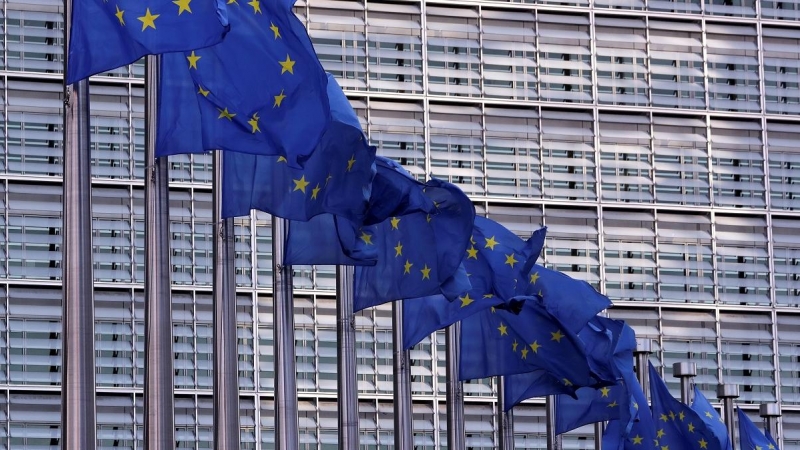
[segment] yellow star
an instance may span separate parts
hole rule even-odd
[[[541,346],[542,345],[538,344],[538,341],[534,341],[534,342],[530,344],[530,346],[533,352],[538,354],[538,350]]]
[[[404,274],[410,274],[410,270],[413,265],[409,260],[407,260],[404,266]]]
[[[306,192],[306,188],[310,183],[305,180],[305,176],[303,175],[302,174],[301,179],[297,180],[293,180],[295,186],[293,190],[294,191],[298,191],[298,190],[305,194]]]
[[[637,411],[639,408],[639,407],[638,403],[634,401],[633,404],[634,407]]]
[[[194,49],[191,54],[187,57],[188,62],[189,60],[189,66],[190,70],[191,68],[198,69],[197,64],[197,63],[201,57],[196,55]]]
[[[700,448],[707,448],[707,446],[708,442],[703,439],[705,438],[701,438],[698,442],[700,446]]]
[[[601,393],[601,397],[605,397],[607,398],[610,391],[610,388],[608,387],[604,387],[600,389]]]
[[[535,284],[538,280],[540,276],[539,275],[538,271],[530,275],[530,283]]]
[[[430,214],[429,213],[426,217],[427,224],[428,222],[429,224],[432,218]]]
[[[259,0],[252,0],[246,4],[250,5],[254,10],[254,14],[262,14],[262,13]]]
[[[191,1],[192,0],[176,0],[172,2],[175,4],[179,7],[178,15],[180,15],[185,11],[192,13],[192,12],[189,5]]]
[[[116,5],[116,11],[115,15],[118,19],[121,25],[125,27],[125,23],[123,18],[124,10],[120,10],[118,5]]]
[[[467,293],[462,297],[458,297],[461,302],[461,306],[462,308],[467,306],[474,302],[474,301],[471,297],[470,299],[469,293]]]
[[[400,241],[399,240],[397,246],[393,247],[396,252],[396,257],[401,256],[402,256],[402,251],[403,247]]]
[[[470,247],[472,248],[467,249],[468,259],[477,259],[478,250],[473,246]]]
[[[198,86],[198,94],[205,96],[203,97],[208,97],[208,96],[210,93],[210,91],[205,89],[201,86]]]
[[[350,160],[347,161],[347,167],[346,171],[349,172],[350,172],[356,160],[353,153],[350,159]]]
[[[565,386],[571,386],[574,384],[571,381],[566,378],[563,378],[562,381],[563,382]]]
[[[685,413],[682,411],[681,411],[678,416],[681,421],[683,421],[685,418]]]
[[[485,248],[489,248],[494,251],[494,247],[499,243],[495,240],[495,237],[493,236],[488,239],[486,239],[486,241]]]
[[[287,159],[283,156],[279,156],[277,160],[278,163],[282,162],[287,163],[288,163]]]
[[[509,255],[505,255],[506,257],[505,265],[506,264],[507,264],[511,266],[511,268],[513,268],[515,263],[519,262],[515,259],[514,255],[515,257],[514,253],[513,253]]]
[[[609,409],[610,408],[613,408],[619,405],[618,404],[616,401],[612,401],[612,402],[608,404]]]
[[[258,124],[259,119],[257,112],[253,114],[252,118],[248,120],[248,124],[252,127],[252,133],[260,132],[261,131]]]
[[[664,414],[661,414],[660,416],[660,420],[664,421],[664,422],[668,421],[668,417]]]
[[[491,294],[484,294],[482,298],[489,299],[489,298],[493,298],[494,296],[494,295],[490,293]]]
[[[329,173],[327,177],[326,178],[325,182],[325,186],[327,186],[332,178],[333,178],[331,174]]]
[[[760,446],[756,446],[755,449],[756,450],[762,450],[764,449]]]
[[[695,426],[691,423],[689,423],[687,427],[689,432],[693,433],[695,428]]]
[[[430,273],[431,269],[429,269],[426,263],[423,268],[420,270],[422,274],[422,278],[423,280],[428,279],[430,279]]]
[[[521,351],[521,355],[522,359],[527,359],[527,355],[529,352],[529,351],[525,346]]]
[[[507,326],[506,326],[501,322],[500,326],[498,328],[499,331],[501,336],[503,335],[507,335]]]
[[[564,336],[559,329],[555,332],[551,332],[551,340],[553,340],[559,343],[560,343],[560,341]]]
[[[142,23],[142,31],[149,27],[156,30],[155,21],[161,15],[152,15],[147,7],[145,16],[137,17]]]
[[[475,241],[473,236],[470,236],[470,243],[473,245],[477,244],[476,243],[476,241]],[[423,191],[424,193],[424,190]]]
[[[711,418],[713,417],[711,413],[708,411],[705,412],[706,417]]]
[[[515,352],[517,351],[518,343],[516,340],[512,343],[512,351]]]
[[[636,445],[641,445],[643,440],[643,438],[637,434],[637,436],[633,437],[632,440],[633,444]]]
[[[312,189],[312,192],[311,199],[317,199],[318,193],[319,193],[321,189],[319,184],[317,184],[315,188]]]
[[[669,450],[669,447],[667,446],[661,446],[661,450]]]
[[[228,0],[227,3],[228,4],[234,4],[238,5],[238,1],[236,0]]]
[[[662,438],[665,434],[665,433],[663,429],[659,429],[657,433],[657,438]]]
[[[274,96],[274,103],[273,108],[276,108],[281,106],[282,102],[286,97],[285,93],[284,95],[284,90],[282,89],[280,93],[280,94]]]
[[[372,237],[373,236],[363,231],[360,237],[360,239],[367,245],[373,245],[373,243],[371,239]]]
[[[675,413],[672,411],[670,411],[670,415],[669,413],[670,419],[674,421],[676,416],[675,417]]]
[[[399,229],[398,226],[401,219],[397,217],[393,217],[390,219],[391,227],[391,228],[397,230]]]
[[[288,71],[291,74],[293,74],[293,68],[295,63],[296,62],[291,60],[288,54],[287,53],[286,61],[279,61],[279,65],[280,64],[282,68],[281,73],[282,74]]]
[[[775,450],[775,446],[774,445],[770,443],[768,446],[768,449],[771,450]]]
[[[274,39],[282,38],[279,31],[279,28],[271,22],[270,30],[273,31],[274,35]]]
[[[230,121],[231,119],[237,115],[234,113],[230,113],[227,108],[223,109],[218,109],[220,112],[218,119],[226,118]]]

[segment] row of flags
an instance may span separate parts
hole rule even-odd
[[[220,150],[224,152],[222,189],[223,217],[237,217],[258,209],[289,220],[283,264],[339,264],[356,266],[353,283],[355,311],[394,301],[403,301],[403,348],[410,348],[437,330],[461,321],[459,376],[461,380],[505,376],[505,404],[508,409],[531,397],[556,395],[556,432],[563,433],[589,423],[608,422],[603,439],[603,449],[689,449],[730,450],[730,437],[716,412],[698,390],[691,408],[674,399],[651,366],[652,410],[634,374],[635,333],[626,323],[600,315],[612,303],[587,283],[536,263],[546,239],[545,227],[523,239],[491,219],[477,216],[470,200],[457,186],[442,180],[418,181],[394,161],[376,155],[344,93],[333,77],[324,72],[304,27],[292,12],[293,0],[88,0],[74,3],[66,82],[70,83],[130,63],[148,54],[162,54],[158,86],[157,156]],[[743,449],[774,449],[776,444],[739,412]]]

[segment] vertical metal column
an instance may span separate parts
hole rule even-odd
[[[91,186],[89,111],[89,84],[87,79],[71,85],[64,85],[63,207],[62,248],[63,254],[62,269],[63,291],[62,308],[62,332],[61,427],[61,448],[65,450],[79,449],[92,450],[96,449],[96,421],[94,329]],[[65,15],[64,46],[65,50],[64,73],[66,73],[72,9],[72,0],[64,0]]]
[[[174,429],[174,396],[173,349],[169,223],[168,161],[166,157],[155,159],[157,99],[157,85],[159,72],[160,56],[146,56],[145,65],[145,257],[145,331],[144,440],[147,450],[171,450],[175,448]]]
[[[555,416],[556,412],[556,399],[554,395],[550,395],[546,397],[546,440],[547,450],[561,450],[562,448],[561,436],[556,434]]]
[[[446,398],[447,420],[447,449],[465,449],[465,436],[463,390],[463,384],[459,379],[460,355],[460,343],[461,323],[457,322],[446,328],[446,340],[445,344],[446,354]]]
[[[736,441],[736,433],[734,403],[734,399],[739,397],[739,387],[735,384],[719,384],[717,387],[717,396],[723,403],[724,420],[732,443]]]
[[[767,432],[777,441],[779,441],[778,419],[781,415],[781,411],[779,405],[776,403],[761,403],[759,409],[759,415],[765,419],[765,427]]]
[[[240,444],[238,380],[238,355],[235,286],[234,247],[234,226],[232,218],[222,219],[222,194],[223,152],[217,149],[213,157],[213,202],[212,206],[213,234],[213,259],[214,263],[213,284],[213,339],[214,435],[214,449],[219,450],[238,449]]]
[[[691,402],[692,386],[692,381],[697,373],[696,364],[693,362],[678,362],[673,364],[673,377],[680,379],[681,397],[681,401],[687,405]]]
[[[356,363],[354,303],[354,266],[337,266],[336,272],[337,276],[337,356],[338,418],[338,435],[339,449],[346,450],[358,450],[359,440],[358,394],[356,379]]]
[[[395,301],[392,305],[393,352],[393,389],[394,425],[394,445],[397,450],[413,448],[412,407],[410,377],[410,359],[409,352],[403,349],[403,328],[402,321],[403,309],[402,301]]]
[[[274,276],[273,292],[274,349],[275,396],[275,426],[277,450],[296,450],[299,446],[298,421],[298,404],[297,400],[294,322],[293,284],[291,267],[283,264],[285,240],[288,225],[287,220],[272,216],[272,225],[273,272]]]
[[[514,450],[513,416],[512,411],[504,412],[505,406],[505,400],[504,396],[505,386],[505,381],[503,376],[496,376],[497,383],[498,401],[498,417],[497,417],[499,433],[499,450]]]
[[[652,352],[652,341],[649,339],[637,339],[637,345],[634,354],[636,360],[637,372],[637,377],[644,393],[645,397],[649,399],[649,395],[648,360],[649,356]]]
[[[602,450],[602,442],[604,430],[604,422],[596,422],[594,425],[594,432],[595,436],[594,449],[597,450]]]

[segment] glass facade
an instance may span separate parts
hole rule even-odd
[[[608,315],[625,320],[657,346],[652,358],[677,395],[671,363],[691,359],[698,364],[697,382],[711,400],[720,380],[740,384],[742,404],[755,418],[759,402],[781,402],[783,449],[800,450],[800,149],[800,0],[685,0],[377,1],[299,0],[295,10],[307,26],[324,67],[338,77],[378,152],[397,160],[420,179],[429,174],[455,182],[472,197],[478,210],[524,236],[544,224],[550,228],[543,260],[549,266],[589,282],[617,303]],[[3,0],[0,12],[0,331],[0,449],[53,449],[59,442],[60,339],[63,7],[58,0]],[[143,65],[135,64],[94,78],[91,86],[94,260],[99,449],[142,449],[143,321]],[[170,157],[170,218],[177,448],[209,448],[212,434],[211,281],[211,157],[207,155]],[[235,222],[242,449],[274,448],[273,367],[270,216],[256,212]],[[336,448],[335,268],[328,266],[294,267],[296,339],[301,441],[303,449]],[[393,447],[391,309],[381,306],[357,315],[357,353],[361,443],[366,450]],[[444,334],[440,331],[412,350],[415,448],[445,448]],[[489,449],[497,445],[495,384],[491,379],[466,383],[465,413],[468,448]],[[514,409],[516,449],[544,449],[544,403],[533,401]],[[593,428],[585,427],[565,435],[565,449],[593,449]]]

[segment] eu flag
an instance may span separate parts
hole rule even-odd
[[[159,94],[157,156],[220,149],[262,155],[279,155],[285,157],[289,166],[302,167],[326,130],[331,117],[326,90],[328,81],[304,27],[294,14],[289,0],[244,1],[229,4],[231,30],[222,42],[214,46],[179,54],[165,54],[162,60]]]
[[[650,363],[649,374],[653,417],[656,424],[657,433],[656,438],[662,448],[693,450],[724,450],[712,430],[699,416],[694,410],[672,397],[666,385],[654,367]]]
[[[546,233],[546,228],[538,229],[526,242],[500,224],[490,219],[476,216],[471,239],[463,260],[464,267],[468,274],[471,288],[455,301],[450,301],[442,296],[427,297],[422,299],[405,299],[403,311],[404,348],[410,348],[435,331],[446,327],[471,315],[511,299],[516,294],[515,289],[524,289],[523,285],[527,279],[527,274],[521,271],[530,259],[535,261],[540,255]]]
[[[643,391],[632,371],[625,375],[625,382],[630,393],[630,397],[627,414],[623,411],[621,419],[609,421],[603,436],[603,450],[661,450],[656,437],[657,433],[654,420]]]
[[[367,209],[371,185],[375,172],[375,148],[369,146],[352,107],[334,78],[329,75],[327,88],[332,120],[313,153],[302,168],[290,167],[283,156],[263,156],[234,152],[224,152],[222,185],[223,195],[223,217],[232,217],[246,215],[254,208],[277,216],[293,220],[308,221],[311,217],[324,213],[330,213],[358,223],[363,221]]]
[[[531,271],[527,295],[536,295],[540,297],[545,308],[554,316],[561,320],[569,330],[575,333],[579,332],[589,320],[596,316],[601,311],[612,306],[610,299],[596,291],[593,287],[584,281],[574,279],[563,273],[536,265]]]
[[[570,331],[546,310],[534,297],[516,297],[503,305],[469,316],[462,321],[460,364],[460,379],[465,380],[500,375],[507,375],[543,369],[566,386],[589,386],[594,382],[583,344],[578,336]]]
[[[713,407],[699,389],[695,385],[694,390],[694,398],[691,407],[713,432],[719,442],[722,449],[727,450],[732,450],[732,445],[731,438],[728,434],[727,428],[722,418]]]
[[[222,0],[205,0],[192,2],[188,0],[78,0],[72,2],[73,7],[66,82],[70,84],[96,74],[132,63],[145,55],[187,51],[215,45],[221,41],[229,29],[226,6]]]
[[[778,450],[777,442],[768,433],[762,433],[760,430],[741,409],[737,408],[739,425],[740,445],[741,450]]]
[[[529,372],[504,376],[505,383],[504,388],[504,406],[507,411],[525,400],[533,398],[559,394],[575,396],[578,389],[575,385],[568,386],[545,370],[540,369]]]
[[[454,299],[469,289],[470,283],[460,263],[467,249],[475,217],[474,207],[468,197],[455,185],[435,179],[425,182],[424,193],[434,204],[436,210],[432,213],[416,212],[391,218],[378,224],[351,230],[351,235],[356,236],[355,251],[376,252],[378,260],[374,266],[358,266],[355,271],[354,296],[355,311],[396,300],[442,294],[449,299]]]

